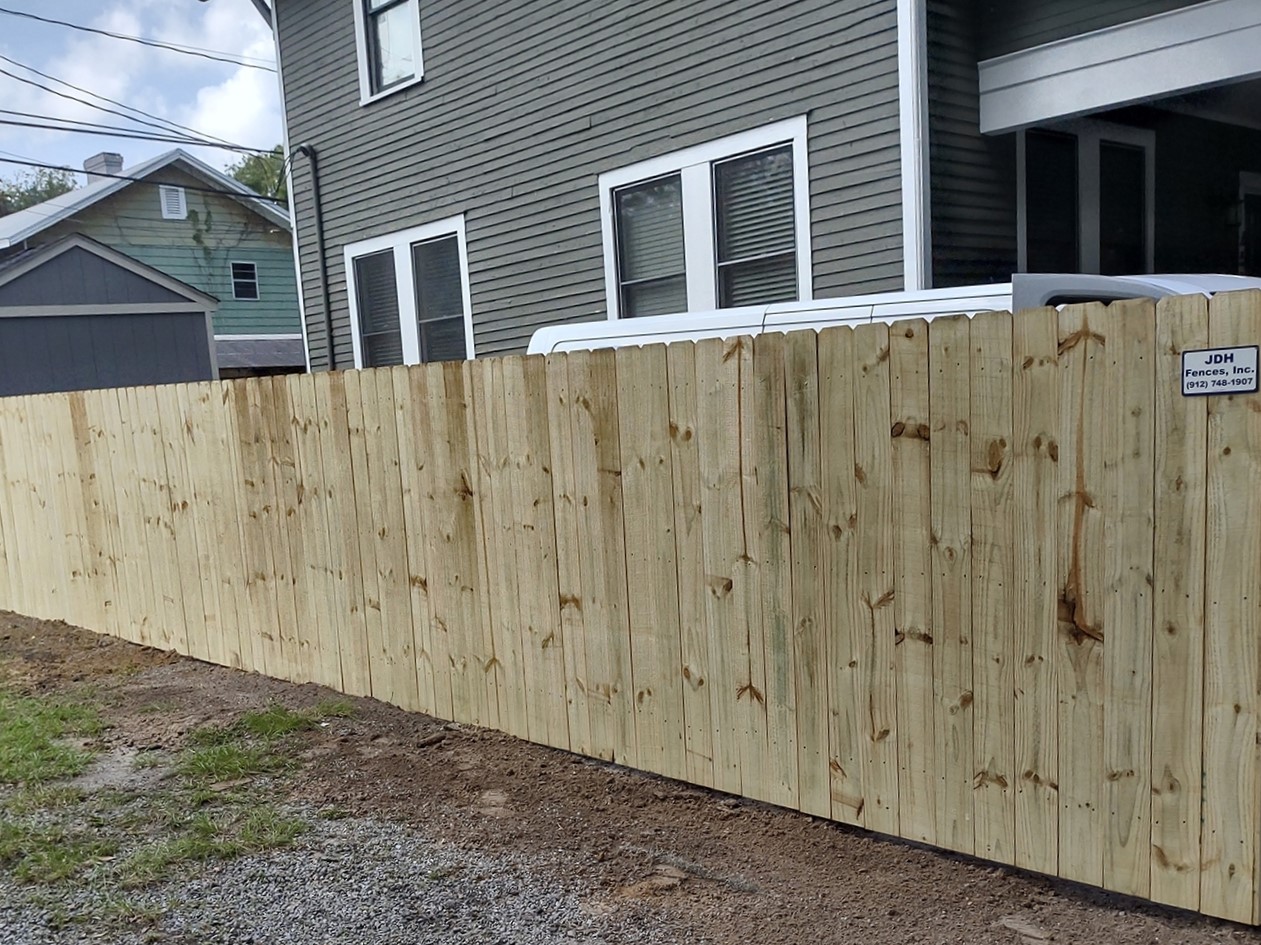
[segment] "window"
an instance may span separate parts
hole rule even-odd
[[[365,104],[420,81],[423,76],[419,0],[353,0],[357,35],[361,103]]]
[[[164,219],[179,220],[185,220],[188,214],[184,187],[164,185],[159,185],[159,193],[161,213]]]
[[[463,216],[346,246],[345,254],[356,366],[369,367],[461,360],[474,356]]]
[[[246,300],[255,301],[259,299],[259,291],[256,264],[249,262],[234,262],[230,264],[233,293],[234,300]]]
[[[1119,275],[1151,272],[1154,264],[1154,133],[1148,130],[1093,121],[1080,121],[1058,130],[1032,129],[1022,132],[1018,140],[1018,243],[1020,272],[1075,272]]]
[[[600,175],[607,300],[610,318],[645,316],[812,298],[805,118],[796,118]]]

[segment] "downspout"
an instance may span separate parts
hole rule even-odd
[[[336,358],[325,246],[325,235],[319,177],[319,169],[317,153],[314,147],[308,144],[300,144],[293,148],[293,154],[303,154],[308,160],[311,167],[311,192],[314,205],[314,223],[320,295],[323,315],[327,354],[328,370],[336,370]]]

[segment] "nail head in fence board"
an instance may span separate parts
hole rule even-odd
[[[714,779],[711,695],[712,690],[708,624],[706,614],[706,575],[702,521],[704,510],[697,431],[699,427],[698,389],[695,365],[695,345],[689,341],[667,345],[675,549],[678,581],[687,781],[711,787]],[[567,356],[572,360],[581,356],[576,353]]]
[[[1058,315],[1055,309],[1045,308],[1021,312],[1013,319],[1013,471],[1014,566],[1012,596],[1015,655],[1015,861],[1018,866],[1053,875],[1058,872],[1059,806],[1057,647],[1057,523],[1059,488],[1058,465],[1061,456],[1059,415]]]
[[[789,532],[789,481],[787,463],[787,417],[784,350],[785,335],[771,331],[752,338],[752,377],[745,380],[752,393],[743,397],[742,406],[747,418],[742,421],[744,447],[746,523],[759,576],[761,643],[765,655],[767,758],[765,783],[768,801],[796,809],[799,801],[796,677],[793,631],[792,553]]]
[[[864,818],[867,828],[891,834],[900,833],[898,781],[899,772],[897,716],[896,651],[892,446],[887,424],[890,413],[890,355],[888,325],[875,324],[855,329],[855,470],[862,468],[863,476],[855,476],[858,516],[855,540],[859,613],[857,627],[860,634],[859,696],[865,709],[859,734],[865,741]]]
[[[1207,399],[1181,397],[1181,351],[1208,348],[1208,302],[1200,295],[1165,299],[1157,304],[1155,404],[1155,488],[1153,653],[1151,899],[1183,908],[1198,909],[1200,898],[1200,845],[1203,725],[1204,626]]]
[[[828,676],[829,646],[825,623],[823,585],[823,521],[819,418],[819,388],[817,336],[812,330],[788,334],[784,343],[786,399],[786,434],[792,581],[793,658],[796,682],[799,809],[817,816],[831,815],[830,745]]]
[[[893,507],[894,616],[896,632],[900,825],[902,837],[931,844],[936,838],[937,775],[935,768],[935,750],[932,598],[930,436],[928,324],[919,318],[890,326],[890,406]]]
[[[1258,840],[1261,782],[1258,759],[1258,660],[1261,656],[1261,460],[1261,401],[1256,393],[1211,397],[1208,408],[1208,466],[1206,575],[1204,773],[1201,909],[1209,914],[1241,922],[1258,922]],[[1226,347],[1255,342],[1261,335],[1261,296],[1254,292],[1217,295],[1210,303],[1209,328],[1211,347]]]
[[[575,407],[571,417],[582,590],[581,599],[587,631],[587,693],[593,743],[597,757],[635,767],[638,749],[632,698],[631,656],[627,606],[627,594],[617,371],[614,350],[606,349],[570,356],[570,388]]]
[[[1103,760],[1105,625],[1111,572],[1109,528],[1116,524],[1114,468],[1117,455],[1116,405],[1121,394],[1116,363],[1119,343],[1109,311],[1100,304],[1067,307],[1060,312],[1059,343],[1061,382],[1059,453],[1060,503],[1057,578],[1058,595],[1057,648],[1060,825],[1059,838],[1059,876],[1100,886],[1103,880],[1103,845],[1105,833]]]
[[[879,345],[879,338],[866,332],[860,346],[853,330],[845,326],[821,333],[818,346],[819,368],[820,426],[827,428],[827,448],[821,450],[820,463],[825,529],[823,548],[824,617],[828,642],[829,772],[832,820],[861,826],[864,822],[867,741],[862,679],[863,635],[860,629],[869,622],[870,612],[864,613],[860,575],[858,535],[860,479],[867,477],[856,455],[856,411],[859,398],[868,403],[866,386],[857,381],[864,362],[878,357],[868,351],[873,340]]]
[[[523,624],[519,601],[517,554],[508,434],[502,360],[475,362],[473,376],[478,462],[481,474],[482,519],[485,535],[490,617],[492,622],[495,658],[500,681],[498,708],[504,730],[519,737],[529,737],[532,722],[538,728],[530,707]],[[445,624],[453,652],[453,695],[458,695],[461,687],[454,684],[462,675],[465,658],[461,654],[458,624]],[[446,490],[453,494],[461,487],[453,480]],[[448,430],[455,423],[448,417]]]
[[[975,854],[1002,863],[1014,863],[1015,732],[1013,619],[1011,610],[1013,528],[1011,511],[1012,379],[1012,318],[1008,313],[991,312],[975,315],[970,324],[970,384],[972,624],[974,789],[973,794]]]
[[[557,599],[561,632],[563,665],[570,750],[583,755],[592,755],[590,721],[586,690],[586,633],[581,593],[581,575],[571,413],[573,409],[569,383],[569,356],[562,354],[548,355],[545,364],[552,499],[556,545]]]
[[[970,389],[969,368],[970,322],[965,316],[934,320],[929,326],[930,362],[930,469],[933,530],[933,603],[936,751],[938,769],[937,844],[966,854],[974,851],[972,800],[975,771],[973,748],[972,607],[971,600]]]
[[[510,498],[514,511],[512,526],[517,552],[519,611],[523,619],[523,641],[533,741],[566,750],[570,748],[563,633],[558,598],[555,522],[553,507],[547,405],[546,366],[543,358],[514,356],[503,360],[511,490]]]
[[[1104,859],[1104,881],[1108,889],[1147,898],[1151,879],[1152,729],[1152,611],[1155,510],[1155,304],[1149,300],[1112,304],[1119,343],[1121,395],[1118,399],[1118,527],[1111,539],[1120,551],[1115,555],[1117,574],[1109,606],[1111,631],[1107,638],[1105,669],[1105,799],[1108,825]]]
[[[417,709],[420,705],[416,668],[404,509],[402,499],[402,481],[392,369],[382,368],[369,372],[375,395],[370,405],[365,402],[365,415],[369,417],[373,433],[369,453],[375,535],[377,539],[376,556],[382,608],[382,631],[391,697],[387,701],[408,709]]]
[[[635,409],[618,411],[625,506],[637,512],[624,518],[633,693],[640,767],[676,778],[686,774],[682,685],[681,648],[674,539],[673,485],[670,461],[668,385],[665,346],[652,345],[642,348],[620,348],[616,353],[619,400]]]
[[[317,401],[321,420],[321,447],[324,469],[328,482],[327,500],[330,506],[330,548],[334,558],[331,567],[335,578],[334,591],[340,610],[336,616],[344,691],[352,695],[370,696],[372,689],[365,611],[364,569],[359,550],[359,527],[354,490],[346,384],[349,372],[322,372],[314,375]]]
[[[742,483],[740,463],[740,383],[742,339],[706,339],[695,344],[695,357],[699,421],[697,434],[702,492],[700,502],[703,509],[701,521],[705,566],[704,591],[709,640],[709,682],[713,731],[714,786],[720,790],[739,794],[746,783],[755,788],[763,772],[745,769],[741,760],[754,749],[754,739],[766,731],[755,724],[753,713],[758,704],[750,671],[746,582],[749,577],[746,555],[744,512],[739,495]],[[627,508],[632,507],[628,493]]]
[[[170,514],[179,566],[178,605],[184,630],[182,639],[177,640],[177,648],[182,653],[204,660],[208,657],[206,618],[210,609],[204,603],[197,529],[197,510],[187,463],[188,450],[185,434],[185,421],[180,403],[180,392],[176,384],[157,388],[157,403],[159,411],[162,449],[168,484],[167,504]]]

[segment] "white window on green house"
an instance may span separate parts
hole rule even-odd
[[[365,104],[377,98],[420,81],[423,76],[419,0],[353,0],[356,27],[361,95],[361,103]]]
[[[356,367],[375,367],[466,359],[473,357],[473,339],[463,216],[348,245],[344,250]]]
[[[256,264],[251,262],[231,262],[231,275],[234,299],[255,301],[259,299],[259,289]]]
[[[746,132],[603,174],[599,181],[603,224],[607,299],[610,318],[634,317],[811,299],[811,271],[806,120],[799,118]]]
[[[183,187],[166,185],[159,185],[159,198],[161,212],[163,219],[176,220],[185,220],[188,215],[185,191]]]

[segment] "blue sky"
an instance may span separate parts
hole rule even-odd
[[[276,73],[206,60],[0,13],[0,54],[65,81],[221,139],[264,149],[280,142],[282,133]],[[248,0],[0,0],[0,7],[134,35],[271,62],[274,55],[270,31]],[[0,159],[16,157],[81,168],[84,158],[101,151],[117,151],[129,166],[180,145],[0,125]],[[116,116],[52,95],[0,73],[0,109],[114,125],[130,125]],[[84,99],[92,98],[0,60],[1,68]],[[186,148],[221,169],[238,156],[223,150]],[[10,179],[28,169],[0,162],[0,177]],[[39,121],[10,114],[0,114],[0,120]]]

